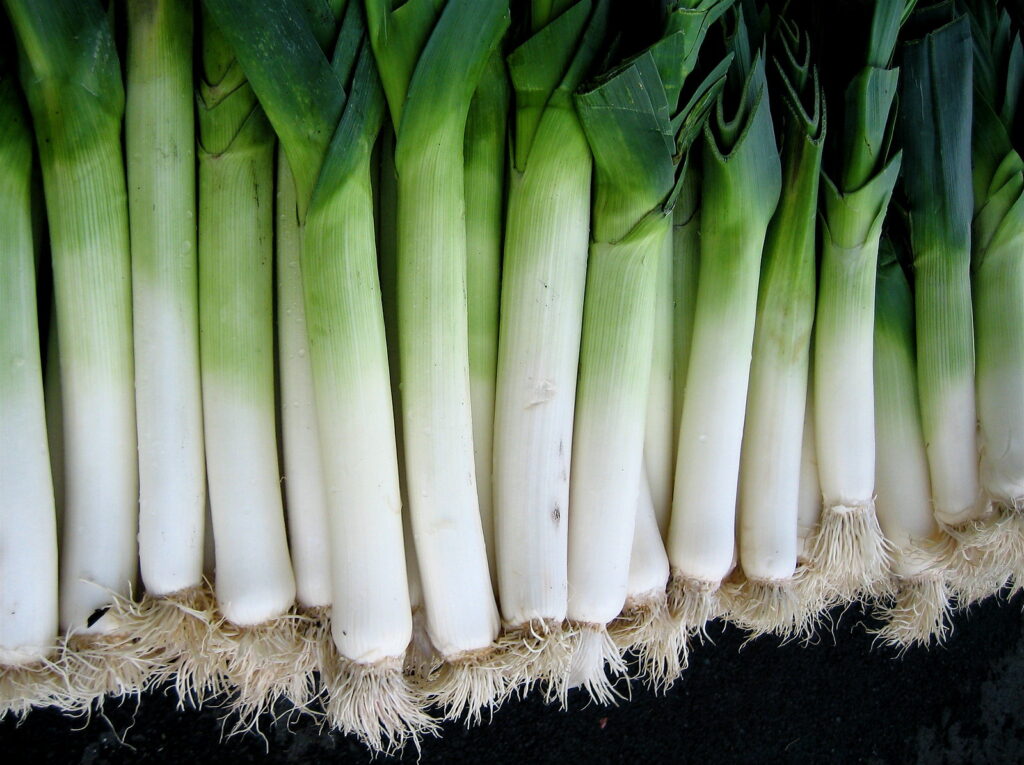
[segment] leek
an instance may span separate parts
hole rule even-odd
[[[784,19],[779,23],[777,63],[780,100],[785,108],[782,154],[782,195],[768,230],[762,260],[739,477],[738,527],[739,561],[745,578],[731,604],[729,618],[754,632],[774,632],[786,635],[807,631],[815,602],[806,600],[797,577],[798,507],[811,332],[815,309],[815,229],[820,169],[826,130],[824,103],[807,36]]]
[[[521,681],[558,680],[566,671],[562,623],[566,615],[570,472],[574,408],[589,236],[592,159],[571,97],[598,53],[607,22],[607,3],[580,0],[550,19],[536,6],[531,19],[534,33],[508,56],[515,103],[503,270],[494,433],[494,513],[499,595],[508,642],[528,642],[541,635],[540,645],[521,653],[527,660]]]
[[[684,631],[702,630],[706,621],[719,613],[718,589],[734,565],[735,519],[741,445],[757,300],[761,255],[767,229],[780,195],[781,167],[772,126],[764,63],[760,52],[752,56],[740,13],[732,45],[737,54],[729,72],[733,93],[720,97],[704,130],[701,200],[701,257],[692,338],[681,421],[668,551],[673,570],[672,605]]]
[[[882,224],[899,171],[901,155],[891,151],[895,98],[899,71],[889,67],[900,24],[907,11],[902,0],[875,0],[864,66],[846,88],[842,116],[839,167],[823,178],[823,237],[815,327],[814,388],[815,437],[824,511],[810,551],[810,570],[838,600],[848,600],[877,589],[886,581],[886,550],[874,507],[875,472],[873,354],[874,295],[878,246]]]
[[[470,105],[465,136],[465,181],[467,257],[467,296],[470,386],[475,464],[481,521],[492,581],[496,585],[496,568],[492,498],[492,451],[498,343],[498,320],[503,237],[507,118],[509,107],[510,88],[504,62],[496,51],[491,56]]]
[[[891,602],[883,603],[879,616],[887,622],[878,632],[882,640],[896,646],[927,644],[934,637],[941,642],[947,631],[950,607],[947,580],[951,540],[939,528],[932,512],[930,481],[918,399],[915,363],[913,295],[891,243],[885,240],[879,257],[874,335],[875,420],[876,435],[876,507],[881,527],[891,550],[891,571],[895,580]]]
[[[229,45],[208,14],[203,17],[198,90],[200,351],[206,453],[215,554],[217,604],[226,621],[217,631],[225,672],[239,687],[235,704],[246,725],[288,687],[301,645],[288,612],[295,600],[295,582],[288,550],[279,477],[273,363],[273,191],[274,135]]]
[[[688,163],[675,206],[673,236],[666,239],[658,260],[655,302],[656,308],[650,385],[645,433],[644,462],[653,505],[661,535],[666,536],[671,508],[679,420],[695,297],[699,245],[693,241],[699,230],[697,176],[692,164]],[[685,0],[670,5],[670,25],[699,42],[708,28],[731,4],[731,0]]]
[[[275,274],[278,321],[278,345],[281,430],[284,473],[284,493],[290,552],[295,576],[297,602],[310,612],[331,605],[331,569],[326,488],[321,454],[312,365],[310,354],[301,266],[302,227],[299,223],[295,183],[283,149],[278,148],[275,246]]]
[[[1003,574],[997,570],[1008,563],[1014,567],[1014,588],[1024,586],[1024,517],[1020,512],[1024,503],[1024,260],[1021,256],[1024,234],[1024,162],[1011,141],[1017,130],[1018,101],[1024,76],[1024,52],[1018,34],[1011,30],[1008,16],[987,4],[970,4],[974,41],[974,104],[972,142],[974,213],[972,228],[972,278],[976,352],[976,377],[981,459],[980,476],[983,491],[1001,516],[1018,528],[1003,536],[1008,547],[997,545],[979,567],[996,572],[988,590],[999,588]]]
[[[915,19],[922,35],[905,45],[904,66],[907,78],[916,84],[901,90],[901,126],[905,143],[906,167],[904,186],[910,224],[910,241],[913,260],[918,382],[935,517],[960,543],[959,567],[954,584],[965,603],[1000,589],[1010,572],[1003,549],[1014,544],[1017,530],[993,515],[980,485],[975,374],[975,340],[971,283],[973,190],[971,145],[973,116],[971,31],[968,18],[949,1],[920,10]],[[978,156],[981,174],[988,161]],[[983,274],[980,289],[986,299]],[[979,236],[989,234],[981,224]],[[985,328],[986,342],[992,337]]]
[[[452,714],[489,706],[505,692],[503,679],[483,666],[498,631],[498,614],[489,574],[476,486],[469,376],[466,277],[464,132],[471,99],[488,59],[508,25],[508,8],[501,0],[450,0],[446,2],[367,0],[367,14],[370,37],[396,134],[395,163],[397,178],[397,284],[404,451],[411,519],[430,638],[448,664],[437,676],[431,695]]]
[[[346,4],[331,61],[324,55],[300,3],[286,3],[273,7],[207,1],[231,40],[280,137],[294,174],[299,222],[303,226],[301,267],[327,499],[331,578],[331,632],[338,656],[329,656],[319,667],[327,695],[325,702],[329,722],[361,737],[376,749],[395,747],[430,726],[402,677],[402,657],[411,637],[411,612],[405,564],[395,433],[376,252],[371,166],[372,150],[384,116],[385,102],[366,37],[362,7],[355,3]],[[305,92],[287,83],[306,81]]]
[[[41,661],[50,655],[58,640],[57,545],[55,504],[48,445],[36,299],[36,264],[33,234],[31,185],[33,160],[32,136],[16,86],[6,71],[0,74],[0,230],[4,231],[0,263],[0,433],[0,670]],[[0,699],[0,711],[19,701],[5,690]]]
[[[422,583],[412,535],[404,460],[404,452],[399,359],[397,288],[397,182],[394,163],[394,129],[386,123],[382,130],[379,146],[379,270],[392,394],[393,418],[395,428],[400,492],[402,504],[404,541],[410,600],[413,622],[413,636],[407,654],[407,666],[422,679],[428,676],[433,665],[436,652],[426,631]]]
[[[576,104],[595,162],[595,188],[573,440],[569,524],[569,595],[567,616],[578,629],[570,683],[583,685],[595,700],[609,700],[612,690],[604,671],[606,661],[614,674],[623,671],[621,660],[605,626],[619,615],[626,601],[637,505],[644,473],[644,448],[656,313],[656,283],[672,232],[672,209],[680,187],[684,158],[724,82],[726,62],[708,74],[685,102],[679,99],[686,79],[692,70],[708,27],[728,6],[705,2],[697,13],[683,9],[670,14],[664,37],[637,57],[601,77],[596,84],[576,95]]]
[[[904,143],[904,185],[911,228],[920,398],[936,518],[945,525],[956,526],[977,520],[984,509],[980,499],[976,434],[974,339],[970,285],[972,197],[971,173],[972,63],[969,19],[955,12],[949,1],[920,12],[924,23],[934,26],[920,38],[905,45],[903,60],[905,75],[901,93],[900,122]]]
[[[204,579],[206,484],[200,370],[198,280],[196,229],[194,104],[192,62],[193,23],[191,2],[181,0],[131,1],[126,4],[128,35],[126,70],[126,143],[129,215],[132,250],[133,310],[140,494],[139,561],[147,596],[129,611],[127,626],[141,643],[163,651],[167,658],[158,671],[159,679],[173,679],[180,697],[202,698],[219,687],[212,661],[195,656],[212,630],[213,595]]]
[[[139,541],[142,579],[148,594],[159,597],[198,586],[201,582],[205,483],[199,362],[198,299],[196,247],[194,140],[191,51],[192,31],[191,3],[182,1],[142,2],[128,2],[126,142],[132,260],[133,316],[135,346],[140,506]]]

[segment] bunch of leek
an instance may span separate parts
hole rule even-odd
[[[686,77],[693,71],[707,28],[726,6],[705,2],[697,14],[683,10],[670,14],[663,38],[637,56],[616,67],[577,94],[575,103],[595,161],[595,191],[577,388],[569,508],[569,595],[567,616],[577,628],[570,683],[584,685],[593,698],[606,701],[612,692],[603,666],[607,663],[614,674],[625,670],[619,651],[605,626],[622,612],[629,591],[631,543],[637,528],[657,533],[657,523],[637,524],[636,515],[645,479],[644,449],[656,314],[656,282],[672,236],[672,210],[684,174],[682,161],[701,128],[723,85],[727,61],[714,68],[682,99]],[[661,576],[668,578],[659,534],[653,533],[654,551],[662,554]]]
[[[128,210],[121,138],[124,92],[110,19],[96,1],[60,0],[40,3],[7,0],[6,6],[17,39],[21,82],[31,111],[42,171],[50,236],[60,348],[65,494],[60,565],[59,612],[64,637],[56,663],[45,667],[59,677],[64,708],[87,707],[104,693],[137,691],[153,665],[152,648],[136,641],[124,629],[116,602],[133,591],[138,559],[136,539],[138,482],[133,364]],[[54,552],[40,549],[41,564],[52,572]],[[44,514],[53,512],[48,500],[37,511]],[[43,519],[39,530],[48,534],[49,522]]]

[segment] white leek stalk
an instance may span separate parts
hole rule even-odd
[[[277,167],[277,213],[275,266],[278,322],[278,344],[285,507],[292,564],[295,576],[297,602],[307,609],[327,607],[331,604],[331,565],[325,482],[321,457],[320,440],[300,262],[302,247],[302,228],[299,223],[295,183],[283,150],[279,148]]]
[[[471,98],[486,63],[508,24],[508,7],[499,0],[449,0],[411,15],[389,0],[367,2],[370,37],[396,132],[398,293],[404,449],[410,511],[430,638],[447,662],[432,693],[453,714],[493,704],[504,692],[503,679],[478,665],[498,634],[498,614],[489,574],[477,496],[470,397],[466,287],[466,244],[464,188],[464,130]]]
[[[46,658],[56,645],[58,624],[57,583],[57,546],[54,495],[48,447],[36,300],[35,251],[33,239],[31,182],[33,159],[32,137],[14,81],[5,72],[0,77],[0,229],[5,233],[0,248],[0,674],[6,667],[29,664]],[[6,686],[0,698],[0,716],[15,699],[6,698]]]
[[[567,577],[570,469],[576,387],[589,240],[592,160],[571,96],[590,65],[605,29],[607,7],[581,0],[550,21],[534,15],[532,22],[537,31],[509,56],[508,62],[515,93],[515,140],[512,146],[504,260],[494,435],[494,501],[499,598],[509,640],[530,641],[535,634],[546,636],[541,645],[524,654],[530,665],[519,669],[525,682],[563,675],[565,654],[559,647],[568,599]],[[537,108],[537,87],[545,88]]]
[[[903,0],[877,0],[873,9],[865,65],[847,87],[843,107],[842,157],[838,175],[826,175],[823,181],[823,239],[815,329],[814,386],[815,435],[823,511],[810,556],[815,575],[822,578],[836,600],[849,600],[878,588],[885,580],[887,561],[882,534],[874,508],[875,470],[873,356],[874,293],[878,246],[883,219],[900,169],[900,154],[890,157],[890,144],[898,70],[889,67],[904,9]]]
[[[913,322],[913,296],[905,276],[890,245],[881,253],[877,283],[874,355],[876,446],[876,512],[891,552],[891,573],[894,579],[891,599],[883,604],[879,615],[887,622],[878,632],[883,641],[896,646],[927,645],[933,637],[941,641],[949,628],[950,595],[946,583],[950,539],[940,530],[932,512],[930,481],[918,401]]]
[[[782,21],[777,58],[786,123],[782,153],[784,189],[767,234],[760,282],[740,468],[738,518],[739,560],[745,579],[731,605],[731,618],[752,631],[789,635],[806,630],[812,604],[804,601],[796,578],[799,492],[811,329],[815,311],[815,229],[821,159],[825,136],[824,104],[816,73],[810,62],[810,48],[799,29]]]
[[[681,421],[671,521],[667,548],[673,571],[674,606],[685,630],[699,630],[718,610],[716,591],[733,566],[735,547],[735,518],[740,455],[757,300],[761,255],[766,232],[780,194],[781,166],[773,135],[763,60],[757,54],[748,73],[736,62],[729,75],[745,78],[734,83],[738,98],[734,113],[728,114],[722,96],[704,131],[701,224],[701,255],[693,333]]]
[[[61,564],[60,610],[62,627],[70,633],[105,633],[118,625],[105,617],[113,593],[127,597],[135,581],[138,485],[133,370],[128,214],[120,134],[124,103],[120,69],[108,19],[97,2],[53,2],[42,4],[10,0],[6,3],[22,54],[22,81],[31,108],[40,154],[50,229],[59,330],[65,436],[66,504]]]
[[[132,251],[132,284],[139,463],[139,555],[143,583],[151,596],[163,596],[200,585],[202,578],[203,527],[206,489],[200,382],[195,200],[194,109],[192,78],[192,6],[182,0],[154,2],[128,1],[126,143]]]

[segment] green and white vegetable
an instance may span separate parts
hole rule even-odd
[[[283,486],[290,552],[296,583],[296,601],[306,609],[329,608],[332,599],[331,567],[326,486],[321,455],[319,422],[303,292],[303,275],[301,265],[303,229],[299,221],[295,184],[284,150],[279,147],[276,174],[275,280],[278,321],[277,339],[280,395],[281,443],[284,472]]]
[[[58,624],[57,543],[54,495],[48,446],[36,294],[37,243],[34,239],[32,219],[32,135],[26,114],[10,71],[0,71],[0,229],[5,233],[0,247],[0,666],[32,664],[48,657],[57,643]]]
[[[207,467],[216,553],[216,595],[221,612],[234,626],[253,627],[284,616],[295,600],[295,583],[287,544],[278,466],[273,357],[273,206],[274,134],[226,39],[208,15],[203,18],[200,80],[198,90],[199,160],[199,274],[202,383]]]
[[[556,9],[534,7],[531,17],[533,34],[507,58],[515,99],[502,286],[502,300],[494,429],[494,505],[499,597],[506,627],[524,632],[523,639],[560,630],[567,610],[570,467],[573,445],[573,424],[590,225],[592,157],[571,96],[599,52],[607,21],[607,3],[581,0]],[[527,654],[535,666],[525,671],[532,675],[564,672],[563,666],[542,666],[554,649]]]
[[[709,3],[696,14],[681,10],[671,14],[661,40],[576,95],[576,103],[595,161],[595,189],[577,393],[570,488],[568,617],[579,628],[570,681],[584,686],[595,699],[607,699],[611,691],[602,666],[608,661],[614,673],[623,669],[605,628],[622,610],[627,596],[631,549],[645,468],[644,451],[656,310],[656,281],[672,235],[672,211],[682,174],[682,161],[714,103],[725,76],[726,62],[708,73],[687,100],[681,102],[682,87],[693,68],[708,25],[724,11],[726,5]]]
[[[873,351],[874,296],[878,245],[883,221],[900,169],[901,155],[891,151],[898,69],[889,68],[900,25],[908,10],[902,0],[877,0],[873,7],[864,65],[846,88],[840,128],[840,164],[823,178],[823,238],[815,325],[814,386],[815,439],[823,508],[820,523],[809,555],[815,575],[823,578],[837,600],[848,600],[876,590],[885,579],[887,562],[884,541],[874,508],[875,474]]]
[[[766,631],[787,635],[805,631],[815,602],[807,602],[797,579],[798,506],[811,333],[815,310],[815,230],[820,170],[826,130],[824,103],[806,34],[782,21],[778,34],[775,58],[785,121],[782,149],[782,193],[767,233],[762,260],[740,467],[737,532],[740,564],[745,580],[731,605],[730,618],[755,632]]]
[[[1008,16],[986,3],[970,4],[974,46],[974,93],[972,139],[972,172],[974,188],[974,215],[972,225],[972,278],[976,352],[976,384],[981,459],[980,478],[983,491],[1000,515],[1006,515],[1019,529],[1004,535],[1013,552],[1015,588],[1022,582],[1024,528],[1020,512],[1024,498],[1024,256],[1024,162],[1012,139],[1017,127],[1019,98],[1024,78],[1024,52],[1018,34],[1011,29]],[[1008,556],[998,546],[989,556]],[[993,560],[985,567],[999,569]]]
[[[430,638],[449,666],[435,687],[438,700],[458,713],[465,707],[474,712],[503,692],[503,678],[478,663],[498,634],[499,618],[488,569],[475,476],[467,327],[464,133],[471,99],[489,58],[509,23],[507,5],[499,0],[454,0],[433,4],[415,0],[400,5],[389,0],[367,2],[369,34],[396,135],[398,298],[404,452],[410,512]]]
[[[63,630],[74,634],[111,632],[117,624],[106,615],[113,594],[126,596],[132,591],[137,568],[138,470],[134,394],[128,212],[121,139],[124,93],[111,24],[98,3],[67,0],[41,3],[7,0],[6,5],[18,42],[22,83],[32,114],[42,170],[49,224],[59,330],[64,426],[66,498],[60,568],[60,619]]]
[[[933,637],[941,641],[946,634],[950,605],[946,579],[951,542],[934,519],[925,443],[921,423],[915,355],[913,295],[891,242],[883,240],[879,257],[874,335],[875,415],[876,431],[876,511],[891,553],[891,571],[894,579],[891,603],[884,603],[880,616],[888,622],[879,632],[880,638],[893,645],[927,644]]]
[[[720,96],[704,130],[701,200],[701,256],[693,332],[681,420],[672,513],[667,548],[672,567],[674,608],[684,630],[698,630],[720,610],[716,591],[734,566],[737,487],[762,253],[767,229],[780,195],[781,167],[772,125],[763,57],[758,53],[751,56],[741,16],[732,42],[736,53],[730,68],[731,91]]]
[[[475,464],[481,521],[492,581],[495,586],[497,576],[494,538],[492,477],[493,433],[498,349],[498,334],[504,222],[507,119],[510,106],[510,87],[504,61],[496,50],[489,59],[470,105],[465,134],[465,189],[467,257],[467,296],[470,386]]]
[[[913,262],[918,366],[923,429],[928,452],[935,516],[941,523],[956,527],[979,519],[984,510],[979,483],[976,432],[974,333],[970,276],[972,200],[971,170],[972,60],[970,24],[966,16],[956,12],[950,2],[920,10],[915,23],[925,26],[925,34],[905,45],[903,55],[904,78],[900,93],[900,124],[904,148],[903,185],[907,200]]]
[[[128,34],[125,131],[132,262],[132,286],[139,477],[139,556],[143,584],[150,595],[159,597],[201,585],[206,483],[199,359],[199,304],[196,241],[194,99],[192,92],[192,4],[183,0],[143,1],[127,2]]]

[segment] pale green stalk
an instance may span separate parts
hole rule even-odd
[[[623,671],[620,657],[604,649],[608,623],[622,611],[629,593],[630,569],[644,568],[649,561],[630,559],[637,528],[636,513],[645,479],[655,474],[659,491],[670,481],[663,464],[671,455],[671,438],[654,437],[646,456],[652,469],[644,472],[659,276],[670,279],[672,216],[685,157],[725,79],[727,61],[709,73],[683,102],[679,98],[683,85],[694,66],[707,28],[729,3],[707,3],[692,17],[682,10],[671,15],[662,38],[638,56],[599,78],[594,85],[576,93],[576,105],[595,161],[595,187],[574,428],[569,523],[569,584],[568,617],[579,626],[580,642],[574,654],[570,681],[583,685],[596,700],[607,700],[611,693],[603,666],[608,663],[613,674]],[[655,409],[671,421],[670,384],[660,384]],[[669,352],[665,351],[659,373],[669,373]],[[659,549],[660,537],[638,549]],[[671,311],[664,305],[663,320],[668,321]]]
[[[810,549],[810,567],[840,601],[877,589],[885,581],[887,564],[883,536],[874,509],[875,461],[873,354],[874,293],[878,246],[883,221],[900,169],[900,155],[890,150],[899,70],[889,68],[901,20],[907,10],[902,0],[875,0],[863,67],[847,87],[839,123],[840,165],[823,177],[822,244],[814,344],[814,394],[815,438],[823,508],[820,524]]]
[[[509,109],[510,88],[503,58],[496,52],[490,58],[472,101],[467,120],[465,143],[465,178],[467,261],[467,288],[470,388],[472,405],[473,437],[480,514],[492,582],[497,583],[492,503],[492,446],[498,347],[498,312],[499,308],[504,214],[507,118]]]
[[[685,175],[674,213],[673,235],[667,239],[658,257],[655,300],[655,318],[644,449],[644,465],[660,533],[666,535],[671,511],[679,416],[681,412],[681,391],[685,384],[685,363],[692,332],[691,322],[695,299],[699,244],[695,241],[699,231],[698,198],[696,175],[688,162],[682,171]],[[732,0],[682,0],[669,5],[668,29],[682,31],[687,39],[700,40],[707,30],[730,5]],[[683,57],[691,59],[683,67],[692,68],[698,44]]]
[[[278,148],[277,163],[276,230],[275,273],[278,322],[278,351],[285,506],[291,556],[296,581],[297,601],[306,608],[328,607],[331,603],[331,563],[325,489],[312,365],[303,292],[303,276],[301,265],[303,229],[299,222],[295,184],[283,149]]]
[[[946,587],[943,555],[948,548],[933,515],[928,465],[919,407],[914,338],[914,301],[910,286],[890,242],[883,242],[878,265],[874,352],[876,455],[876,511],[892,553],[891,573],[894,578],[893,596],[882,604],[879,615],[887,622],[878,633],[886,643],[901,646],[929,643],[934,636],[941,640],[946,631],[950,594]]]
[[[972,146],[974,193],[974,214],[972,232],[972,277],[977,365],[977,399],[981,445],[981,477],[983,489],[992,500],[1007,508],[1020,509],[1024,503],[1024,256],[1024,162],[1011,142],[1016,120],[1016,107],[1024,74],[1024,50],[1017,35],[1011,31],[1008,17],[987,4],[973,3],[975,76]]]
[[[684,608],[682,619],[701,623],[683,625],[687,628],[701,628],[719,584],[733,567],[735,535],[735,514],[740,455],[762,251],[767,228],[780,196],[781,167],[772,129],[763,59],[757,54],[748,72],[743,70],[739,54],[731,71],[738,104],[727,106],[725,97],[720,98],[704,132],[701,201],[701,255],[693,334],[681,422],[668,550],[678,591],[695,595],[701,604],[695,613]]]
[[[927,34],[905,45],[903,60],[904,74],[900,106],[904,153],[904,187],[908,203],[913,261],[919,382],[923,426],[928,453],[935,514],[940,523],[958,526],[978,519],[984,512],[979,483],[976,426],[974,331],[970,280],[972,196],[971,174],[972,68],[971,33],[967,17],[956,13],[951,2],[926,10]]]

